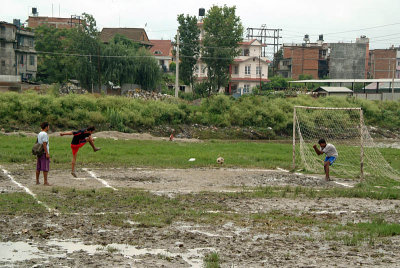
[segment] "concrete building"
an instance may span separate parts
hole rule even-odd
[[[367,78],[368,74],[369,50],[369,39],[364,36],[359,37],[355,43],[329,43],[330,50],[329,59],[329,77],[332,79],[360,79]]]
[[[397,54],[400,52],[394,48],[388,49],[376,49],[370,51],[369,76],[371,78],[377,79],[384,78],[392,78],[393,75],[396,75],[396,69],[400,70],[400,66],[397,62]]]
[[[16,76],[20,76],[22,80],[30,80],[36,77],[37,67],[37,54],[34,48],[34,33],[19,27],[16,25],[4,22],[0,22],[0,75]]]
[[[298,79],[301,74],[310,75],[314,78],[324,78],[329,74],[327,57],[328,55],[328,45],[323,41],[323,37],[321,34],[317,43],[310,43],[307,34],[304,39],[306,43],[294,44],[296,43],[288,44],[284,44],[282,48],[283,52],[283,59],[279,61],[277,73],[283,77]]]
[[[150,48],[150,52],[154,55],[157,60],[159,64],[161,69],[165,72],[168,72],[170,64],[173,60],[173,56],[172,51],[173,49],[171,40],[150,40],[150,42],[154,45]]]

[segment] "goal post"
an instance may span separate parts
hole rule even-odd
[[[367,176],[370,178],[390,178],[399,179],[399,172],[393,169],[383,157],[373,141],[364,122],[363,110],[360,108],[341,108],[319,107],[295,106],[293,112],[293,169],[296,169],[296,156],[300,157],[300,164],[302,168],[309,172],[316,173],[323,171],[322,158],[316,154],[312,146],[317,143],[319,139],[324,139],[335,146],[339,155],[331,170],[332,174],[342,177],[357,178],[363,179]]]

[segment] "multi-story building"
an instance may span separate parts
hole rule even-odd
[[[357,38],[355,43],[330,43],[329,46],[330,50],[329,57],[329,78],[334,79],[364,79],[368,77],[369,46],[369,39],[364,36],[359,37],[361,38]]]
[[[30,80],[36,77],[37,67],[37,54],[34,48],[34,36],[33,32],[21,28],[17,25],[4,22],[0,22],[0,75],[9,75],[20,76],[22,80]]]
[[[171,40],[150,40],[150,42],[154,45],[150,48],[150,52],[154,55],[157,60],[159,64],[161,69],[165,72],[168,72],[170,64],[173,60],[172,48],[172,44]]]
[[[251,93],[253,88],[257,87],[263,82],[268,82],[268,65],[270,62],[267,57],[262,57],[262,49],[264,45],[258,40],[254,39],[252,40],[245,40],[239,43],[241,54],[234,59],[234,63],[229,66],[230,78],[229,84],[227,88],[221,88],[219,92],[226,92],[230,94],[238,93],[242,94]],[[200,58],[195,68],[195,74],[199,80],[203,80],[207,78],[207,66]],[[203,23],[199,21],[198,26],[200,30],[200,40],[203,40],[204,34]]]
[[[81,16],[77,16],[73,15],[69,18],[55,17],[39,16],[39,14],[37,8],[32,8],[32,12],[31,16],[29,16],[27,21],[28,23],[28,27],[33,29],[41,25],[47,25],[51,27],[59,28],[60,29],[71,28],[76,27],[82,24]]]
[[[397,58],[399,51],[393,47],[389,49],[379,49],[371,50],[370,52],[369,75],[369,77],[377,79],[386,78],[392,78],[393,75],[396,75],[397,69],[400,71],[400,67],[397,62]]]
[[[314,78],[324,78],[329,74],[327,57],[328,53],[328,44],[324,43],[322,34],[316,43],[310,43],[308,35],[304,37],[305,43],[295,44],[284,44],[282,49],[283,51],[283,59],[279,60],[277,73],[283,77],[298,79],[300,75],[310,75]]]
[[[283,59],[279,60],[277,73],[283,77],[290,78],[299,79],[300,75],[310,75],[315,79],[320,79],[328,77],[334,79],[362,79],[367,77],[369,66],[369,39],[364,36],[358,37],[355,43],[324,43],[322,34],[316,43],[310,43],[307,34],[304,39],[305,42],[300,44],[284,44],[282,49],[283,51]]]

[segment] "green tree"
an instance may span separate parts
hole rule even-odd
[[[133,42],[124,36],[116,34],[110,41],[110,42],[102,47],[102,57],[101,61],[102,65],[103,82],[107,82],[109,81],[117,85],[121,85],[124,83],[135,83],[135,62],[134,58],[136,54],[137,47],[133,43]]]
[[[193,87],[195,80],[194,69],[195,71],[195,66],[199,57],[200,49],[199,39],[200,31],[197,25],[197,20],[196,16],[191,16],[187,15],[186,18],[183,14],[179,14],[177,19],[179,24],[178,28],[180,36],[179,35],[180,45],[180,63],[179,68],[180,78],[184,83]]]
[[[121,85],[125,83],[133,83],[140,84],[145,90],[153,90],[161,80],[161,72],[157,62],[152,54],[144,48],[139,48],[138,44],[135,43],[129,39],[122,35],[117,34],[111,39],[109,43],[102,48],[102,72],[104,76],[104,82],[110,81],[117,85]]]
[[[207,64],[208,78],[208,82],[210,89],[209,93],[218,91],[220,87],[227,87],[229,80],[229,67],[233,62],[234,58],[240,54],[238,42],[242,41],[243,29],[240,19],[236,14],[236,6],[230,7],[226,6],[223,7],[213,6],[206,14],[203,25],[205,33],[203,41],[202,56],[202,60]]]
[[[96,21],[92,15],[84,13],[82,15],[82,25],[72,29],[69,40],[70,44],[70,52],[74,54],[81,55],[74,58],[74,75],[80,82],[84,88],[90,88],[94,84],[98,84],[99,78],[99,69],[98,67],[101,43],[99,39],[99,32],[96,26]]]
[[[135,79],[136,83],[141,85],[145,90],[154,90],[161,80],[162,76],[161,71],[157,62],[151,52],[146,49],[142,47],[137,51],[135,61]]]
[[[41,25],[35,29],[35,48],[38,53],[38,61],[37,80],[47,83],[61,83],[70,78],[72,65],[70,63],[72,59],[64,54],[68,50],[70,33],[69,30],[63,29],[59,29],[45,25]]]

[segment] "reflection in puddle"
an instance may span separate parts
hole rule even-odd
[[[63,258],[72,253],[82,251],[89,255],[99,254],[114,252],[117,254],[122,254],[125,258],[132,259],[138,256],[147,255],[160,255],[167,256],[172,258],[176,257],[180,257],[190,265],[190,267],[202,267],[203,263],[204,253],[215,251],[215,248],[201,248],[187,249],[186,252],[172,253],[165,249],[138,248],[130,245],[120,244],[110,244],[105,247],[98,245],[87,245],[78,240],[50,240],[46,243],[36,244],[25,242],[0,242],[0,265],[8,264],[35,259],[43,259],[43,261],[47,261],[50,257]]]

